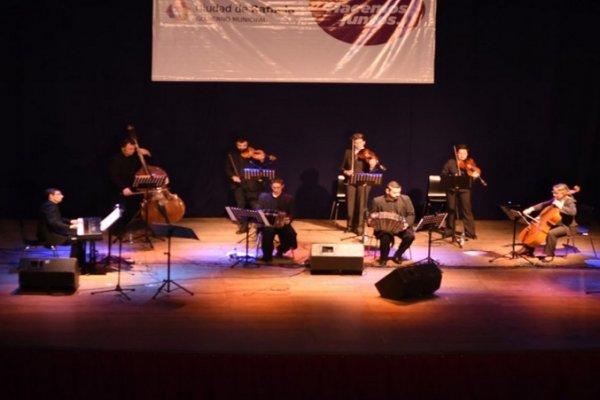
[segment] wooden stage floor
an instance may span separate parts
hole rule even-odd
[[[119,275],[112,271],[102,275],[81,275],[79,289],[73,294],[19,293],[16,267],[22,255],[22,232],[33,233],[33,222],[5,221],[1,222],[0,308],[0,349],[27,349],[104,351],[181,352],[200,354],[283,354],[404,355],[427,354],[495,354],[506,352],[596,352],[600,346],[600,295],[588,291],[600,291],[600,263],[595,259],[588,237],[579,237],[572,251],[549,264],[506,257],[489,261],[511,251],[512,226],[509,221],[477,221],[479,239],[466,242],[463,249],[434,233],[431,253],[443,270],[441,287],[431,297],[398,301],[381,298],[374,284],[395,268],[374,267],[373,251],[365,252],[363,275],[311,275],[306,263],[310,261],[311,243],[358,243],[330,221],[302,220],[294,222],[300,244],[293,257],[272,265],[233,265],[232,253],[244,253],[244,236],[234,234],[235,226],[224,218],[184,219],[178,225],[192,228],[201,240],[173,238],[171,278],[193,294],[178,289],[152,298],[167,275],[166,241],[155,241],[153,250],[141,242],[123,244],[123,256],[134,258],[135,264],[122,268],[120,287],[135,289],[128,300],[116,292],[91,294],[95,291],[115,289]],[[427,232],[419,232],[412,248],[412,261],[420,260],[427,256]],[[106,240],[98,245],[101,259],[106,253]],[[61,256],[66,257],[69,248],[60,248]],[[27,256],[46,255],[31,250]],[[250,254],[256,249],[251,241]]]
[[[2,260],[0,274],[0,342],[4,345],[89,348],[98,349],[180,350],[201,352],[398,353],[460,351],[501,351],[511,349],[574,349],[596,347],[600,341],[600,294],[586,294],[586,291],[600,290],[600,267],[595,263],[589,240],[583,236],[576,239],[577,251],[546,265],[536,260],[533,265],[522,259],[501,258],[491,262],[494,257],[511,251],[512,229],[509,221],[478,221],[479,240],[465,242],[463,249],[447,241],[433,241],[431,255],[440,263],[443,274],[441,288],[431,298],[394,301],[381,298],[374,284],[393,270],[393,263],[387,268],[374,267],[374,251],[366,250],[363,275],[311,275],[305,264],[310,261],[310,244],[315,243],[351,243],[355,240],[328,221],[295,221],[300,245],[293,258],[274,265],[232,265],[231,253],[244,254],[243,235],[234,235],[235,228],[227,219],[185,219],[180,225],[192,228],[201,240],[173,238],[171,278],[192,292],[193,296],[179,289],[152,299],[166,275],[166,242],[154,241],[153,251],[143,243],[124,244],[123,256],[134,258],[135,264],[123,268],[120,287],[135,289],[129,302],[115,292],[91,295],[95,291],[116,288],[117,272],[81,276],[79,290],[73,295],[20,294],[18,290],[18,275],[15,268],[22,254],[20,229],[16,220],[2,223]],[[419,260],[427,256],[427,232],[419,232],[412,248],[412,260]],[[100,257],[106,254],[106,241],[98,246]],[[69,256],[67,247],[60,249],[62,257]],[[254,241],[249,252],[255,254]],[[39,256],[31,250],[27,256]]]

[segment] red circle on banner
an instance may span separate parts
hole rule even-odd
[[[413,0],[354,0],[340,1],[310,0],[311,13],[320,27],[327,33],[338,40],[353,44],[359,42],[364,45],[377,45],[388,42],[393,35],[397,38],[418,25],[425,12],[425,6],[423,1]]]

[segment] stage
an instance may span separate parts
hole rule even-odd
[[[245,235],[235,235],[236,227],[225,218],[185,219],[177,224],[194,230],[200,240],[172,238],[170,279],[188,290],[157,291],[167,276],[167,242],[153,239],[153,249],[145,242],[124,243],[122,257],[134,259],[134,265],[123,264],[119,287],[129,289],[130,301],[118,292],[96,293],[116,288],[118,275],[113,266],[105,274],[81,275],[79,289],[73,294],[19,291],[17,264],[22,257],[50,257],[52,252],[33,250],[23,253],[23,236],[30,237],[35,222],[6,220],[0,225],[2,254],[0,277],[0,337],[7,375],[24,383],[29,373],[48,385],[57,380],[66,385],[69,379],[60,376],[61,369],[77,376],[76,394],[85,395],[90,385],[108,393],[148,393],[168,388],[200,398],[226,398],[233,395],[268,398],[322,398],[341,393],[352,398],[382,398],[397,394],[470,398],[477,397],[500,398],[517,393],[518,382],[538,382],[524,393],[562,397],[566,393],[582,394],[598,386],[592,373],[600,358],[600,293],[587,293],[600,290],[600,264],[595,258],[588,237],[577,237],[575,247],[564,247],[565,240],[560,240],[558,256],[550,263],[505,256],[512,250],[512,224],[508,221],[477,221],[479,239],[465,242],[463,247],[432,233],[431,257],[438,262],[442,271],[442,286],[431,296],[395,301],[381,297],[374,284],[397,268],[402,268],[428,257],[428,232],[417,232],[410,260],[377,268],[375,242],[366,240],[363,274],[310,274],[310,250],[312,243],[347,244],[360,243],[329,220],[295,220],[299,244],[292,257],[276,259],[274,264],[236,263],[235,254],[245,255]],[[17,386],[16,393],[35,395],[43,392],[31,385]],[[107,239],[97,245],[100,260],[107,253]],[[130,381],[120,374],[131,374],[129,367],[146,371],[133,373]],[[114,377],[115,381],[97,383],[98,376]],[[256,255],[255,241],[250,237],[249,254]],[[60,257],[68,257],[68,247],[60,248]]]

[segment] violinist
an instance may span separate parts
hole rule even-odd
[[[111,158],[108,165],[109,173],[114,195],[113,201],[121,205],[123,210],[123,214],[118,223],[119,226],[123,226],[132,220],[139,209],[142,199],[133,195],[137,194],[131,187],[134,181],[136,174],[142,166],[139,154],[146,156],[150,156],[150,152],[146,149],[142,148],[136,148],[136,142],[133,136],[136,128],[129,123],[126,127],[127,136],[121,140],[120,151]]]
[[[477,239],[474,216],[472,209],[472,195],[470,187],[463,189],[451,189],[446,191],[448,217],[446,221],[446,228],[444,234],[445,237],[450,237],[455,235],[455,222],[457,215],[457,209],[462,215],[463,219],[465,236],[471,239]],[[458,176],[462,175],[469,176],[473,179],[481,177],[478,171],[473,172],[468,168],[475,163],[470,162],[468,147],[463,143],[455,147],[455,157],[448,160],[442,168],[441,175],[448,176]]]
[[[230,188],[233,194],[236,207],[248,209],[254,209],[260,193],[268,188],[268,183],[263,179],[244,179],[244,168],[256,168],[263,167],[275,160],[275,156],[268,156],[264,151],[255,149],[250,147],[247,139],[240,137],[235,140],[235,149],[228,153],[225,162],[225,171],[230,183]],[[247,222],[241,222],[237,234],[247,233],[248,227]]]
[[[541,261],[549,262],[553,259],[558,238],[569,235],[571,229],[577,225],[575,219],[577,213],[576,200],[572,197],[572,192],[566,184],[562,183],[558,183],[552,187],[552,197],[549,201],[542,202],[527,208],[522,212],[527,216],[533,213],[539,213],[537,221],[534,219],[534,224],[542,218],[542,215],[549,215],[553,212],[558,212],[557,221],[553,221],[553,226],[550,226],[545,240],[544,253]],[[524,244],[522,248],[517,253],[523,255],[533,255],[534,247]]]
[[[371,172],[373,173],[381,171],[379,160],[375,157],[371,151],[367,151],[366,147],[366,141],[363,133],[358,132],[353,134],[351,138],[352,148],[345,150],[344,156],[340,170],[347,178],[350,178],[354,172]],[[348,183],[346,187],[347,194],[346,198],[347,212],[347,232],[353,232],[359,235],[363,235],[364,231],[365,214],[367,207],[367,203],[370,191],[370,186],[362,184],[352,184]]]

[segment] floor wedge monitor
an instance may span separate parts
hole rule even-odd
[[[19,265],[19,291],[40,291],[51,292],[56,291],[71,292],[75,292],[79,285],[79,273],[77,265],[77,260],[74,258],[21,258]]]
[[[363,270],[364,252],[364,245],[351,243],[350,244],[336,243],[316,243],[311,245],[310,262],[310,266],[311,274],[362,274]]]
[[[397,268],[377,282],[375,285],[381,296],[385,298],[397,300],[408,298],[423,297],[432,295],[441,286],[442,272],[438,266],[434,263],[423,263]]]

